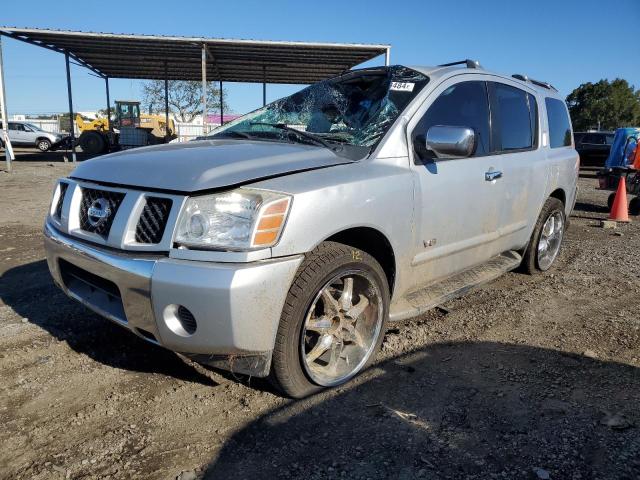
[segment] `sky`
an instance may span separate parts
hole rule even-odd
[[[183,2],[157,0],[153,2],[139,0],[95,2],[29,0],[28,2],[6,1],[0,10],[0,25],[103,32],[274,40],[391,44],[391,64],[431,65],[470,58],[479,60],[488,70],[509,74],[520,73],[552,83],[565,96],[582,83],[621,77],[640,89],[640,56],[630,48],[640,46],[640,0],[538,0],[534,2],[511,0],[476,0],[332,1],[283,1],[275,0],[209,1],[191,0]],[[61,54],[2,37],[8,114],[38,114],[62,112],[68,110],[64,58]],[[84,68],[72,66],[74,109],[79,112],[105,108],[104,80],[94,77]],[[262,86],[254,84],[224,83],[231,113],[244,113],[262,106]],[[142,99],[141,80],[110,80],[111,99]],[[301,86],[267,85],[267,102],[297,91]],[[384,59],[380,56],[366,65],[383,65]]]

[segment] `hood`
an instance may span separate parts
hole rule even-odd
[[[73,178],[99,182],[140,187],[153,190],[167,190],[190,192],[225,187],[300,171],[350,163],[351,161],[338,156],[328,149],[307,145],[258,141],[230,140],[205,140],[176,144],[168,144],[119,152],[84,161],[70,174]]]

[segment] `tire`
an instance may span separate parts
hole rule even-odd
[[[345,383],[370,365],[381,345],[388,315],[389,301],[389,288],[386,276],[381,266],[373,257],[362,251],[346,245],[334,242],[324,242],[306,256],[286,297],[276,337],[271,366],[270,379],[274,386],[290,397],[297,398],[305,397],[327,387],[333,387]],[[338,292],[336,286],[350,293],[349,298],[359,297],[359,302],[354,305],[351,300],[343,301],[344,293]],[[322,351],[328,336],[332,345]],[[362,305],[367,305],[359,314],[355,311]],[[327,292],[334,301],[325,300]],[[325,352],[312,360],[317,355],[316,350]],[[368,299],[366,304],[361,304],[363,297]],[[343,328],[348,322],[352,322],[348,328]],[[338,333],[329,334],[334,328]],[[341,335],[352,337],[339,339]],[[333,308],[340,306],[339,313]]]
[[[36,143],[36,147],[42,152],[44,152],[48,151],[51,147],[51,141],[45,138],[41,138],[43,139],[38,139]]]
[[[552,267],[560,252],[566,226],[565,206],[561,201],[556,198],[550,197],[544,204],[535,226],[529,243],[523,256],[522,266],[522,270],[531,275],[538,274],[547,271]],[[556,228],[558,219],[560,219],[560,225],[559,238],[554,238],[554,242],[546,241],[549,248],[553,245],[554,252],[548,263],[549,258],[543,256],[543,252],[540,252],[541,237],[543,237],[543,230],[548,221],[553,215]],[[548,232],[544,232],[545,238]],[[546,250],[550,252],[553,250]]]
[[[612,210],[614,201],[615,201],[615,197],[616,193],[614,192],[609,195],[607,201],[608,210],[609,212]]]
[[[96,131],[85,131],[80,135],[79,142],[83,152],[91,154],[98,154],[103,153],[106,149],[107,144],[103,134]]]
[[[637,216],[640,215],[640,197],[637,196],[632,199],[631,200],[629,204],[629,214],[633,216]]]

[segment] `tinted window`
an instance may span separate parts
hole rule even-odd
[[[603,135],[597,134],[587,134],[584,139],[582,143],[592,144],[603,145],[605,139]]]
[[[549,127],[550,145],[551,148],[556,148],[571,145],[571,131],[569,118],[567,109],[563,101],[552,98],[545,98],[545,102]]]
[[[425,135],[429,128],[435,125],[460,126],[473,128],[477,136],[477,144],[474,156],[486,155],[489,151],[489,110],[485,82],[477,81],[470,81],[456,84],[450,87],[441,94],[428,109],[413,130],[413,137],[420,135]]]
[[[503,151],[529,149],[533,148],[535,144],[537,119],[537,111],[535,98],[522,90],[508,85],[491,82],[490,87],[492,102],[492,119],[494,147],[494,151]]]
[[[585,135],[584,133],[574,133],[574,140],[575,144],[577,144],[581,143]]]
[[[614,140],[614,135],[612,134],[607,134],[605,137],[605,143],[608,145],[612,145]]]

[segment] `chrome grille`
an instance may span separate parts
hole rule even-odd
[[[81,229],[88,232],[95,233],[107,239],[112,224],[119,207],[125,197],[125,193],[81,187],[82,197],[79,215]],[[94,215],[90,215],[89,208],[94,208],[96,212],[103,212],[105,217],[101,217]]]
[[[68,188],[68,184],[64,182],[60,182],[59,187],[59,194],[54,212],[54,216],[59,219],[61,218],[62,208],[66,192]]]
[[[136,228],[135,239],[137,243],[154,244],[159,243],[162,239],[172,205],[172,200],[167,198],[155,197],[147,197]]]

